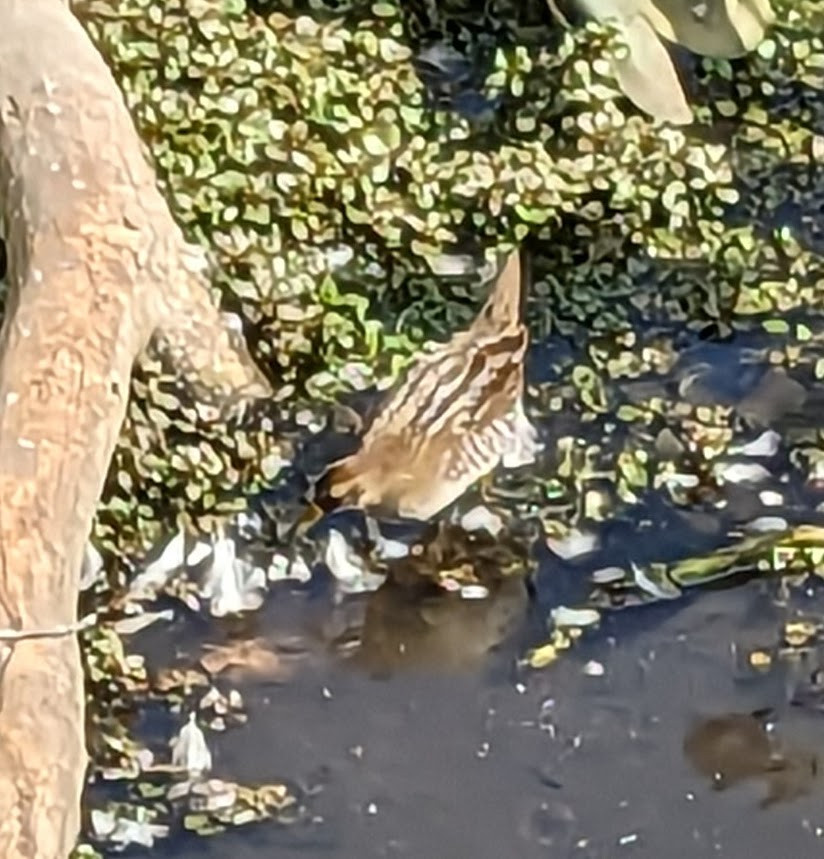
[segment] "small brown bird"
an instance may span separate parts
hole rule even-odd
[[[326,493],[338,506],[355,506],[422,520],[428,520],[466,491],[474,482],[490,473],[500,463],[509,468],[533,461],[538,447],[535,430],[524,413],[522,402],[524,383],[523,361],[528,342],[528,333],[521,320],[522,286],[520,258],[517,250],[509,256],[488,300],[469,329],[455,334],[450,341],[419,357],[396,386],[364,436],[360,448],[354,454],[330,466],[324,478]]]

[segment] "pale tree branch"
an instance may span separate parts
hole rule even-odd
[[[83,550],[125,412],[132,363],[156,331],[188,379],[194,375],[218,398],[263,395],[269,390],[242,345],[225,327],[210,297],[200,253],[187,246],[160,192],[116,83],[97,52],[62,0],[0,0],[0,190],[9,256],[9,292],[0,340],[0,628],[22,631],[66,627],[74,623]],[[68,635],[4,642],[0,721],[0,855],[5,859],[59,859],[71,850],[79,828],[79,803],[86,763],[83,733],[83,681],[76,638]]]

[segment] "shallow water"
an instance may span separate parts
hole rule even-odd
[[[799,672],[783,665],[763,676],[742,669],[734,649],[772,645],[786,608],[775,605],[773,584],[755,580],[741,587],[703,592],[690,600],[613,614],[575,650],[544,671],[519,673],[512,668],[517,648],[507,643],[476,667],[449,672],[420,669],[379,677],[316,651],[285,685],[241,684],[250,717],[248,726],[210,739],[216,760],[214,774],[264,782],[286,773],[319,791],[306,799],[315,821],[284,830],[266,825],[203,840],[158,845],[158,856],[289,856],[474,856],[489,859],[506,856],[660,857],[818,855],[824,822],[819,781],[801,766],[772,807],[761,809],[771,777],[760,777],[759,747],[745,739],[735,759],[741,772],[755,774],[720,792],[684,758],[684,738],[697,719],[771,708],[781,742],[808,759],[820,746],[823,714],[789,704]],[[805,611],[821,611],[824,598],[819,591],[803,600]],[[285,597],[280,611],[305,612],[305,600]],[[592,659],[603,665],[603,677],[589,676],[583,667]]]

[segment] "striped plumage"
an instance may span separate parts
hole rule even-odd
[[[536,433],[523,412],[523,361],[529,338],[521,319],[522,290],[519,254],[514,251],[508,259],[484,307],[469,329],[455,334],[450,341],[420,356],[392,392],[362,439],[360,450],[331,467],[325,478],[328,495],[339,504],[379,510],[422,520],[431,518],[501,463],[510,468],[532,461],[537,448]]]

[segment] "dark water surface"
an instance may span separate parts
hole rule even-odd
[[[250,719],[247,727],[211,737],[216,775],[264,782],[286,773],[321,789],[307,800],[316,821],[285,831],[266,825],[208,839],[158,846],[158,856],[199,856],[410,857],[498,859],[511,856],[766,857],[819,855],[824,817],[821,788],[809,764],[824,735],[824,715],[788,704],[800,672],[783,667],[761,677],[743,668],[735,650],[772,645],[784,608],[776,607],[770,584],[756,581],[741,587],[706,592],[676,605],[631,610],[608,616],[600,631],[548,669],[516,677],[510,667],[516,654],[506,645],[477,669],[445,673],[423,670],[400,672],[381,679],[332,657],[310,659],[287,684],[244,688]],[[778,789],[780,802],[761,808],[773,776],[760,776],[759,742],[745,736],[727,769],[737,771],[742,780],[721,792],[684,758],[684,737],[699,719],[772,707],[776,734],[796,758],[780,771],[790,787]],[[582,670],[590,659],[603,664],[604,676],[590,676]],[[822,610],[822,594],[805,597],[807,611]]]
[[[674,604],[633,609],[607,616],[598,631],[548,669],[520,674],[514,667],[517,648],[511,640],[474,668],[444,672],[428,669],[376,673],[318,649],[286,684],[241,684],[250,718],[246,727],[208,738],[215,757],[214,776],[264,783],[287,773],[312,791],[307,801],[314,820],[285,830],[267,824],[207,839],[158,845],[158,856],[311,857],[533,857],[768,857],[821,855],[824,811],[814,760],[824,734],[824,714],[789,703],[800,683],[817,665],[814,651],[799,664],[783,663],[763,676],[749,668],[739,654],[776,644],[776,631],[792,608],[775,603],[775,582],[751,581],[743,586],[707,591]],[[732,784],[720,791],[684,757],[685,736],[704,724],[704,759],[722,766]],[[768,763],[756,724],[746,713],[767,709],[784,753],[780,765]],[[804,612],[817,613],[824,609],[824,596],[815,589],[800,597]],[[714,752],[713,726],[699,720],[720,717],[731,733]],[[306,611],[305,599],[282,595],[277,613]],[[603,676],[590,676],[583,667],[593,659],[603,666]],[[762,808],[771,787],[778,801]]]

